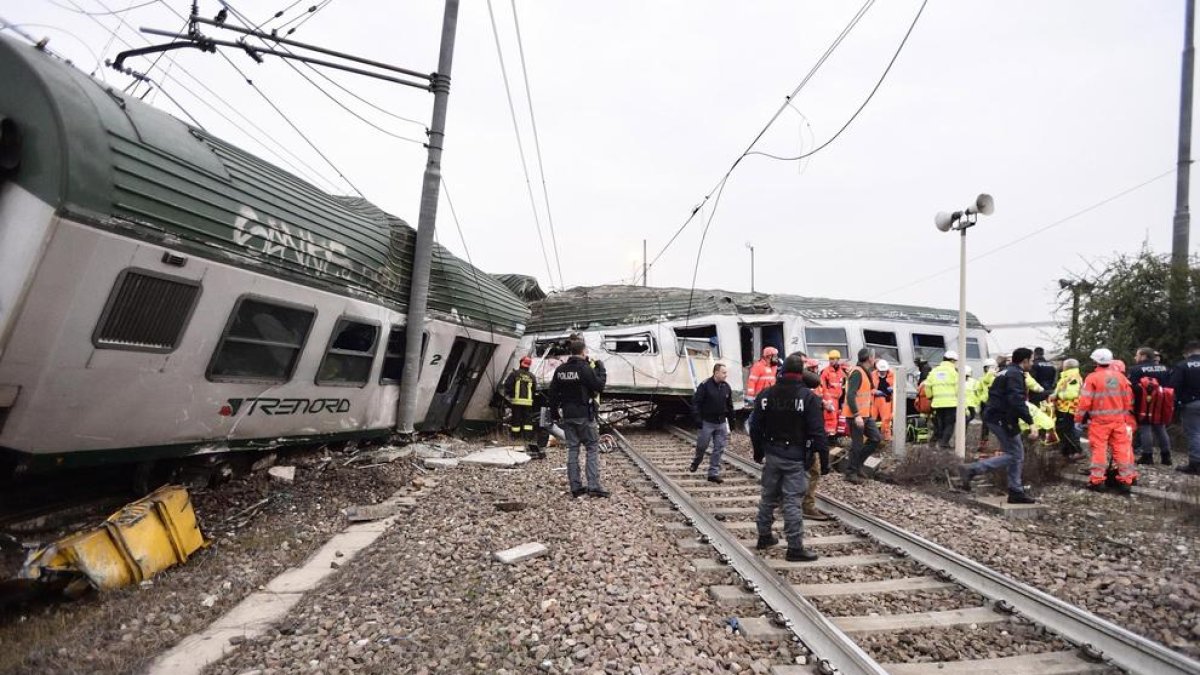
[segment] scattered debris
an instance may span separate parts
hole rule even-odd
[[[141,582],[170,567],[187,561],[188,556],[208,544],[201,532],[188,492],[180,486],[164,486],[146,497],[129,504],[108,518],[103,524],[90,530],[73,534],[31,553],[20,573],[20,578],[58,582],[68,580],[68,592],[74,593],[87,585],[102,590],[117,588]]]
[[[506,512],[513,512],[523,510],[528,506],[525,502],[517,501],[502,501],[493,503],[499,511]]]
[[[209,608],[213,607],[216,603],[217,599],[217,595],[207,595],[201,603],[203,607]]]
[[[547,547],[543,544],[535,542],[531,542],[505,550],[495,552],[493,554],[498,561],[504,564],[512,564],[543,555],[548,551]]]
[[[424,458],[422,462],[425,468],[431,469],[446,468],[454,468],[458,466],[460,460],[449,458]]]
[[[348,520],[352,522],[359,522],[379,520],[394,515],[402,509],[416,507],[416,498],[408,497],[395,497],[379,504],[369,505],[358,505],[350,507],[345,511]]]
[[[346,464],[359,463],[369,463],[368,466],[376,466],[393,462],[402,459],[408,458],[414,455],[416,446],[396,447],[398,446],[388,446],[355,454]]]
[[[251,465],[251,472],[257,472],[273,467],[277,459],[277,454],[274,452],[269,452]]]
[[[464,463],[475,464],[483,466],[510,467],[521,465],[531,461],[531,456],[522,451],[521,446],[509,446],[492,448],[475,452],[463,457],[460,461]]]
[[[288,484],[293,483],[295,479],[296,466],[273,466],[268,469],[268,475],[273,479]]]

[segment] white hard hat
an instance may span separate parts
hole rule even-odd
[[[876,362],[876,369],[880,372],[885,372],[889,371],[890,367],[889,363],[885,360],[879,358]]]
[[[1090,358],[1099,365],[1108,365],[1112,363],[1113,357],[1111,350],[1104,348],[1098,348],[1090,354]]]
[[[958,360],[958,356],[957,352],[953,350],[950,350],[945,352],[943,356],[944,360],[956,361]]]
[[[990,357],[985,360],[983,364],[985,368],[990,367],[994,368],[997,367],[997,363],[996,359]]]
[[[972,366],[968,365],[966,366],[965,367],[965,374],[968,376],[973,376],[973,371]]]

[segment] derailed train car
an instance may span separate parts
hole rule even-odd
[[[338,197],[89,77],[52,56],[0,36],[0,343],[0,451],[10,471],[146,460],[388,434],[395,423],[406,330],[405,316],[415,233],[408,225],[360,199]],[[434,259],[419,388],[420,430],[439,430],[493,417],[488,383],[500,378],[526,323],[529,308],[505,286],[438,247]]]
[[[728,365],[738,407],[750,367],[766,346],[775,346],[783,355],[800,349],[821,360],[834,348],[850,361],[861,347],[871,347],[890,362],[906,366],[915,385],[915,360],[919,357],[935,365],[957,342],[957,311],[931,308],[775,294],[626,286],[576,287],[546,296],[525,289],[533,311],[517,356],[533,355],[536,374],[544,383],[563,358],[562,339],[576,332],[583,337],[593,358],[604,361],[608,374],[608,396],[625,400],[648,401],[677,407],[683,404],[717,361]],[[968,316],[966,361],[982,373],[982,362],[987,356],[987,329],[972,315]]]

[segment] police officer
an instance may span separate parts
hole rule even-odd
[[[1136,437],[1140,451],[1136,464],[1152,465],[1154,445],[1158,445],[1163,465],[1172,467],[1171,446],[1166,424],[1156,418],[1152,411],[1155,395],[1161,396],[1161,388],[1170,386],[1171,368],[1155,361],[1155,350],[1148,347],[1140,347],[1135,354],[1135,364],[1129,369],[1128,378],[1133,388],[1134,400],[1133,411],[1137,422]]]
[[[1029,372],[1034,380],[1040,385],[1041,391],[1031,392],[1029,398],[1031,402],[1038,403],[1048,398],[1054,390],[1057,382],[1058,372],[1054,365],[1045,358],[1044,348],[1037,346],[1034,350],[1033,363]]]
[[[509,374],[504,383],[504,395],[511,408],[510,430],[513,436],[525,444],[530,454],[536,457],[540,456],[540,450],[534,439],[534,399],[537,388],[536,380],[530,370],[532,363],[531,357],[527,356],[521,358],[518,369]]]
[[[586,493],[594,497],[608,497],[610,493],[601,486],[600,479],[599,454],[599,437],[597,425],[597,397],[605,388],[607,376],[603,362],[588,360],[585,342],[580,339],[573,339],[568,342],[569,359],[555,370],[550,387],[549,403],[553,414],[565,433],[568,447],[567,467],[570,490],[573,497],[578,497]],[[586,448],[586,489],[581,480],[578,459],[581,442]]]
[[[803,382],[804,357],[793,353],[785,359],[776,384],[760,393],[755,400],[750,419],[751,438],[755,461],[763,464],[761,498],[757,514],[758,549],[764,550],[780,542],[772,533],[775,508],[782,506],[785,525],[784,533],[787,540],[786,561],[811,561],[818,558],[817,554],[803,548],[803,517],[799,501],[806,491],[806,474],[811,463],[826,450],[824,415],[822,400]]]
[[[1172,374],[1171,385],[1175,390],[1176,402],[1188,447],[1188,464],[1176,468],[1176,471],[1192,475],[1200,475],[1200,340],[1193,340],[1186,345],[1185,350],[1186,358],[1175,366]]]

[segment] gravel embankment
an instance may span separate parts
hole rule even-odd
[[[858,642],[870,654],[883,663],[971,660],[1033,654],[1070,649],[1070,645],[1056,638],[1042,636],[1038,629],[1028,624],[1007,622],[973,627],[968,626],[943,629],[923,629],[894,633],[873,634],[861,636]]]
[[[953,587],[948,589],[846,596],[816,597],[808,598],[814,605],[828,616],[863,616],[875,614],[898,614],[958,609],[984,606],[990,604],[984,597],[963,588]]]
[[[726,629],[725,619],[738,613],[715,605],[707,594],[705,579],[686,570],[694,552],[682,551],[644,498],[627,486],[638,473],[619,455],[604,456],[604,482],[614,495],[609,499],[568,497],[561,450],[551,450],[549,462],[535,461],[516,471],[463,467],[437,474],[439,483],[414,511],[294,609],[283,627],[249,643],[207,671],[212,674],[279,673],[312,670],[324,672],[503,673],[562,672],[769,672],[771,665],[795,662],[792,644],[751,643]],[[493,561],[491,552],[533,541],[547,545],[546,555],[508,566]],[[529,507],[515,512],[497,512],[494,501],[521,501]]]
[[[90,595],[76,602],[52,601],[22,608],[0,616],[0,673],[134,673],[151,658],[193,632],[201,630],[251,592],[287,568],[296,565],[346,524],[342,509],[357,504],[381,501],[408,482],[412,467],[403,462],[362,469],[342,465],[347,457],[335,452],[327,463],[323,453],[305,453],[282,457],[279,463],[298,466],[293,485],[270,481],[264,471],[211,489],[192,491],[192,498],[203,531],[213,542],[182,565],[170,569],[141,586]],[[239,514],[267,497],[269,501],[256,513]]]

